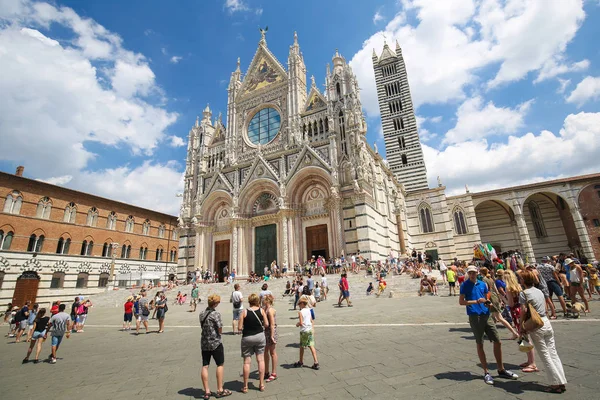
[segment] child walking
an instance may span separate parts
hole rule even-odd
[[[308,347],[310,349],[314,362],[313,366],[311,368],[315,370],[319,370],[319,365],[316,352],[313,331],[313,320],[311,315],[311,311],[307,306],[308,301],[304,298],[301,298],[298,303],[300,310],[298,314],[299,318],[299,322],[295,325],[300,328],[300,342],[299,361],[294,364],[295,367],[303,367],[304,348]]]

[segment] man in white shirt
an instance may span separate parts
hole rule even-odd
[[[234,286],[234,291],[231,296],[231,300],[233,307],[233,333],[234,335],[242,333],[238,331],[239,320],[243,310],[243,294],[239,291],[240,285],[236,283]]]
[[[321,274],[321,300],[326,300],[327,298],[328,288],[327,277],[324,275],[326,274]]]

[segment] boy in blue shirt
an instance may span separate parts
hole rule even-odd
[[[477,267],[471,265],[467,269],[468,279],[461,285],[460,290],[459,304],[466,307],[470,325],[476,340],[477,347],[477,351],[484,373],[484,380],[486,384],[493,385],[494,381],[487,367],[487,363],[483,343],[484,333],[494,343],[494,355],[497,363],[499,376],[510,379],[516,379],[519,377],[512,372],[505,369],[502,360],[501,342],[494,321],[490,316],[488,295],[488,288],[486,283],[477,279],[478,272]]]

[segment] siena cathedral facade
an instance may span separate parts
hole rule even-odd
[[[535,231],[535,218],[527,218],[533,195],[509,189],[496,195],[468,193],[448,198],[440,181],[436,188],[429,188],[405,69],[400,47],[393,51],[386,44],[381,55],[372,54],[389,165],[366,141],[367,126],[362,109],[358,82],[351,68],[336,50],[331,66],[327,64],[324,93],[318,89],[313,78],[307,91],[306,70],[296,34],[290,47],[286,69],[270,51],[263,33],[246,75],[242,75],[239,59],[228,86],[228,99],[225,121],[220,113],[216,119],[208,106],[190,131],[183,199],[179,220],[180,232],[179,271],[203,268],[221,273],[225,264],[242,276],[253,270],[260,273],[274,260],[289,267],[318,255],[328,258],[360,252],[363,257],[375,260],[406,253],[413,249],[430,253],[434,257],[471,259],[473,243],[486,239],[502,250],[519,249],[533,258],[537,250],[529,233]],[[560,197],[572,202],[572,192],[544,197],[534,190],[533,198],[548,218],[547,226],[553,238],[541,244],[541,249],[579,250],[593,257],[588,236],[572,239],[565,224],[560,240],[553,237],[562,212],[548,209]],[[584,235],[585,229],[573,214],[569,225],[575,234]]]

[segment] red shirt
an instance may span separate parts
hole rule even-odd
[[[133,309],[134,303],[130,301],[127,301],[124,305],[124,312],[127,314],[131,314]]]
[[[51,308],[51,315],[54,315],[58,313],[59,311],[59,306],[57,305],[53,305]]]
[[[349,285],[347,279],[345,278],[341,278],[342,285],[342,289],[344,290],[348,290],[349,289]]]

